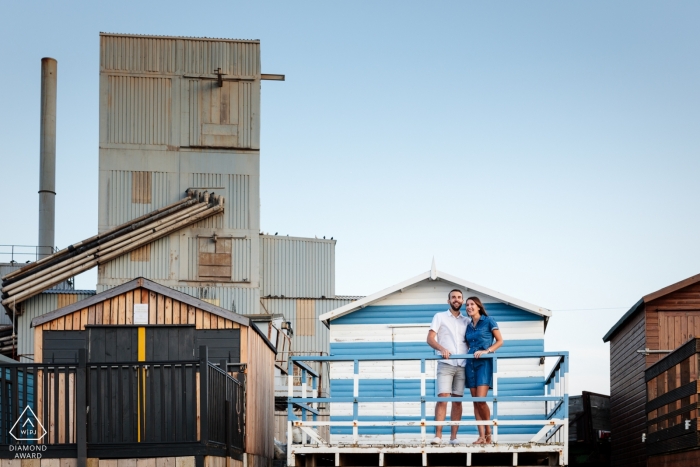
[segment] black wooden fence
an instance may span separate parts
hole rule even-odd
[[[175,446],[184,456],[189,446],[193,452],[239,457],[244,449],[245,388],[242,378],[238,379],[208,361],[207,347],[201,346],[199,361],[86,363],[84,350],[80,351],[79,363],[73,364],[0,364],[0,445],[19,444],[44,444],[75,453],[79,460],[87,458],[87,449],[109,450],[119,447],[114,452],[133,457],[133,448],[140,452],[149,445],[168,452],[168,445]],[[22,427],[36,426],[38,420],[37,434],[21,434]],[[0,449],[0,457],[9,449]]]

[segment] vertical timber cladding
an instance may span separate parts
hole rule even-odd
[[[636,351],[645,348],[645,312],[639,312],[610,340],[610,374],[611,392],[610,405],[611,431],[616,434],[612,438],[611,460],[612,465],[630,467],[644,467],[646,463],[646,448],[642,440],[642,435],[646,430],[646,414],[645,410],[646,396],[646,386],[644,381],[645,359],[644,355]]]
[[[225,330],[230,333],[229,337],[232,345],[240,341],[240,324],[199,308],[145,288],[135,288],[75,310],[64,316],[57,317],[37,326],[34,331],[35,335],[34,350],[36,363],[41,363],[52,354],[44,352],[44,336],[48,336],[48,350],[56,352],[55,357],[73,361],[73,353],[66,353],[68,342],[54,342],[68,337],[51,333],[55,331],[85,331],[101,325],[133,325],[133,304],[149,304],[148,325],[191,325],[195,328],[194,341],[195,346],[200,340],[216,348],[216,354],[221,358],[244,358],[241,351],[225,347],[220,340],[222,336],[216,333],[198,333],[199,330]],[[183,357],[175,347],[164,343],[172,338],[176,342],[187,342],[191,340],[185,335],[172,336],[167,328],[162,331],[148,331],[147,340],[160,343],[161,349],[154,349],[155,356],[171,359],[170,353],[177,354],[178,358]],[[105,334],[105,342],[114,342],[114,351],[110,351],[110,355],[116,354],[116,339],[127,337],[114,335],[108,338]],[[159,332],[167,333],[155,336]],[[181,331],[186,334],[190,331]]]
[[[645,305],[646,319],[646,331],[647,337],[646,348],[657,350],[674,350],[691,339],[700,336],[700,282],[660,297],[650,301]],[[647,368],[665,356],[665,354],[651,354],[646,357]]]

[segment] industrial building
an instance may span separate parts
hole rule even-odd
[[[170,296],[183,294],[234,316],[252,316],[267,340],[274,337],[275,356],[269,369],[278,375],[269,383],[268,419],[255,426],[276,427],[273,415],[275,384],[288,369],[283,363],[293,351],[303,355],[328,355],[328,328],[318,324],[317,315],[354,301],[353,297],[335,296],[335,240],[264,235],[260,229],[260,93],[262,80],[283,81],[285,76],[261,73],[259,40],[150,36],[100,33],[98,225],[95,236],[60,250],[54,247],[54,230],[62,227],[54,212],[55,199],[57,62],[51,58],[42,60],[42,104],[39,245],[35,262],[9,261],[3,268],[2,303],[7,313],[0,325],[0,343],[5,331],[10,333],[8,354],[26,365],[42,362],[43,355],[37,355],[34,325],[59,310],[66,310],[91,300],[101,302],[111,291],[137,280],[168,288]],[[263,465],[270,460],[273,433],[252,431],[267,448],[244,452],[239,459],[250,465]],[[95,291],[73,290],[72,277],[95,266],[99,269]],[[115,320],[110,326],[127,325]],[[242,374],[252,370],[248,364]]]

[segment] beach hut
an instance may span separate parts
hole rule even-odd
[[[472,463],[472,455],[514,453],[513,466],[542,460],[527,457],[538,451],[558,464],[565,462],[567,442],[563,423],[544,427],[549,419],[566,418],[566,370],[565,353],[558,354],[555,367],[546,373],[544,335],[551,311],[436,270],[434,266],[431,270],[320,316],[320,320],[330,327],[330,398],[318,401],[330,404],[330,437],[326,440],[313,440],[321,446],[289,445],[288,465],[301,464],[300,456],[307,457],[306,466],[320,461],[322,450],[336,455],[335,462],[350,464],[359,460],[347,456],[365,456],[364,461],[394,466],[396,462],[420,462],[424,465],[463,465]],[[498,406],[494,418],[498,420],[497,436],[498,444],[480,447],[466,443],[476,439],[476,426],[461,426],[459,436],[463,440],[460,446],[429,446],[433,428],[425,424],[434,421],[436,354],[425,342],[433,315],[448,309],[447,299],[451,289],[462,289],[465,298],[476,295],[499,324],[505,343],[498,351],[496,382],[489,396],[498,396]],[[474,422],[472,404],[465,404],[463,421]],[[302,421],[290,418],[290,426],[308,427],[302,415]],[[456,459],[437,458],[430,460],[430,456],[458,455]],[[300,362],[300,357],[292,357],[293,363]],[[405,455],[416,455],[417,459],[408,459]]]

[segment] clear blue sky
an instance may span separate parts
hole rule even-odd
[[[700,27],[700,3],[694,2],[218,2],[120,2],[0,2],[0,183],[5,199],[0,220],[0,244],[35,244],[37,228],[40,58],[49,55],[59,61],[57,208],[57,245],[64,246],[97,233],[99,31],[261,39],[263,73],[286,73],[287,82],[264,82],[262,97],[262,230],[283,235],[336,237],[337,293],[368,294],[429,269],[433,255],[440,270],[554,310],[547,332],[547,349],[572,351],[572,391],[609,392],[608,347],[600,339],[625,310],[645,294],[700,272]],[[78,287],[94,288],[95,272],[79,277]]]

